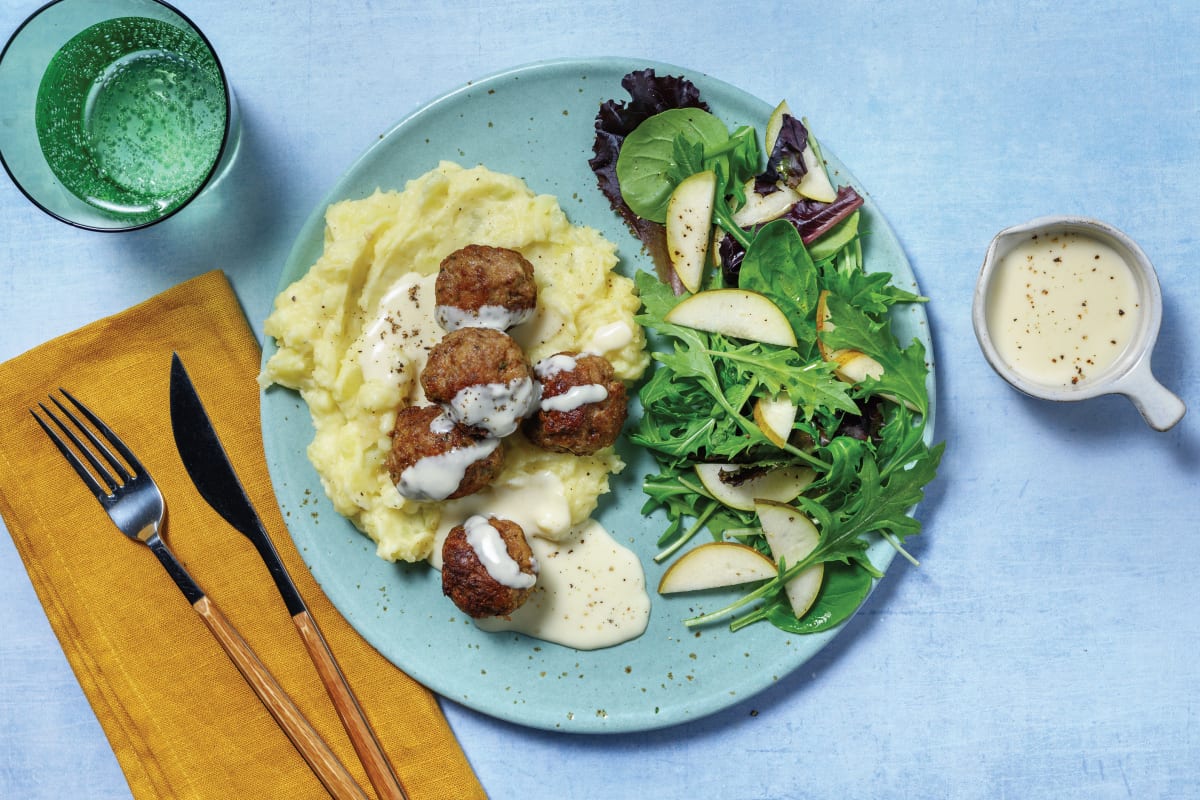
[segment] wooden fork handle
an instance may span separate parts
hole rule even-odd
[[[332,797],[338,800],[369,800],[367,796],[257,656],[216,605],[206,596],[202,596],[192,604],[227,654]]]
[[[327,691],[371,782],[381,800],[409,800],[358,701],[346,680],[315,621],[308,610],[293,615],[293,620]]]

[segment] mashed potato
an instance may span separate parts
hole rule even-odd
[[[376,542],[378,556],[390,560],[418,561],[430,557],[446,504],[407,500],[397,492],[384,465],[397,408],[424,401],[419,379],[427,351],[445,334],[434,319],[433,283],[442,258],[467,244],[483,244],[519,250],[534,266],[539,295],[535,317],[511,330],[531,363],[562,350],[595,351],[610,359],[618,379],[636,381],[648,363],[643,332],[632,320],[640,305],[630,280],[615,273],[615,247],[593,229],[571,225],[554,197],[534,194],[519,178],[444,162],[397,193],[379,191],[364,200],[339,202],[327,209],[324,252],[307,274],[280,294],[264,328],[279,346],[259,378],[264,387],[274,383],[298,390],[310,409],[316,433],[307,451],[335,508]],[[500,495],[508,485],[522,492],[532,483],[558,494],[568,517],[529,533],[557,540],[587,519],[623,462],[611,447],[585,457],[539,451],[518,433],[505,439],[505,466],[492,492]]]

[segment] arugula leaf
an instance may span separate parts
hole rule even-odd
[[[896,303],[925,302],[925,298],[903,290],[891,284],[892,277],[891,273],[865,273],[856,264],[847,269],[830,268],[822,271],[821,280],[824,286],[847,303],[870,315],[881,315]]]
[[[868,391],[893,395],[912,404],[923,416],[928,414],[928,397],[925,385],[928,368],[923,344],[915,338],[907,348],[901,349],[885,321],[876,321],[861,308],[846,301],[842,296],[831,293],[826,300],[828,310],[835,327],[820,334],[822,341],[834,349],[851,349],[861,351],[871,356],[884,367],[884,374],[877,379],[868,381],[866,387]]]
[[[892,472],[889,478],[881,479],[873,459],[864,459],[859,473],[859,488],[842,510],[833,511],[807,497],[798,498],[798,505],[815,520],[820,534],[820,542],[806,558],[794,564],[788,564],[782,573],[726,607],[685,621],[688,626],[706,624],[760,599],[770,597],[781,591],[787,582],[813,564],[837,561],[844,563],[856,562],[878,579],[881,575],[866,558],[867,541],[863,537],[872,531],[902,539],[919,531],[921,523],[908,515],[907,510],[923,498],[923,488],[934,476],[944,448],[944,442],[924,452],[905,468]]]

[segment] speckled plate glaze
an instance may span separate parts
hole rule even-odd
[[[655,468],[649,455],[625,444],[622,452],[629,465],[602,500],[595,518],[641,556],[652,595],[652,616],[646,633],[636,640],[610,649],[582,652],[511,633],[482,633],[441,594],[439,574],[425,565],[390,564],[374,556],[374,544],[332,509],[304,452],[313,434],[309,412],[297,394],[275,387],[262,395],[262,417],[266,454],[279,501],[302,556],[335,606],[371,644],[401,669],[446,698],[495,717],[542,729],[575,732],[625,732],[653,729],[699,718],[747,699],[799,667],[836,635],[793,636],[762,623],[732,634],[723,624],[693,632],[681,621],[739,596],[735,590],[664,598],[652,593],[664,569],[651,560],[665,519],[642,516],[641,478]],[[652,66],[661,74],[685,75],[697,85],[714,112],[731,127],[751,123],[761,131],[773,106],[696,71],[652,62],[612,58],[556,61],[519,67],[471,83],[423,107],[380,138],[341,178],[304,226],[286,263],[279,290],[303,275],[323,251],[324,208],[334,201],[367,196],[378,187],[399,188],[445,159],[521,176],[535,192],[555,194],[573,223],[595,227],[619,246],[620,269],[627,274],[653,267],[598,190],[589,166],[595,113],[601,101],[627,98],[619,82],[630,71]],[[868,269],[892,272],[898,285],[916,291],[912,270],[892,231],[866,194],[866,235],[864,239]],[[904,310],[893,323],[902,343],[919,336],[931,354],[925,313],[920,306]],[[873,564],[886,570],[895,552],[879,541],[869,549]],[[862,187],[826,149],[835,181]],[[268,341],[264,360],[275,350]]]

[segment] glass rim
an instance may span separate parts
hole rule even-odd
[[[146,0],[168,10],[179,17],[201,40],[213,58],[222,82],[225,96],[225,116],[221,144],[212,165],[196,189],[172,210],[151,220],[121,227],[104,227],[75,220],[53,211],[31,194],[17,177],[0,147],[0,163],[16,187],[32,204],[51,217],[79,229],[104,233],[119,233],[145,229],[172,217],[185,208],[208,187],[224,159],[229,143],[233,113],[233,101],[232,90],[223,65],[215,48],[206,35],[192,19],[166,0]],[[50,0],[27,16],[9,37],[0,53],[0,64],[26,27],[49,9],[64,2],[73,2],[77,0]]]

